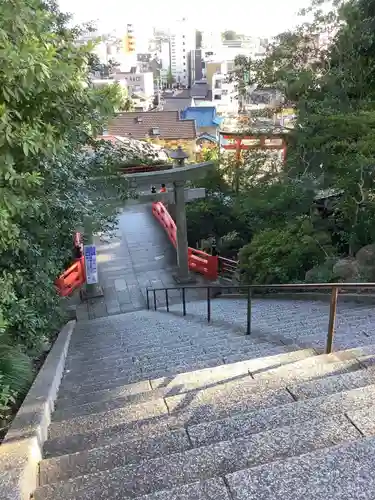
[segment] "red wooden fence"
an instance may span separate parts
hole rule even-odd
[[[188,255],[189,269],[204,275],[207,279],[214,280],[218,278],[218,257],[190,247],[188,249]],[[175,248],[177,247],[176,225],[168,211],[162,202],[154,202],[152,206],[152,211],[154,216],[159,222],[166,232],[169,239]]]
[[[84,257],[82,256],[75,259],[74,263],[57,278],[55,282],[55,285],[60,296],[66,297],[70,295],[78,288],[85,283],[85,268]],[[81,254],[83,250],[82,238],[80,233],[75,233],[74,238],[74,246],[81,249]]]

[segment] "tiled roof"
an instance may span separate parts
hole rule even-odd
[[[197,128],[206,127],[211,127],[220,125],[222,119],[216,116],[216,108],[213,106],[204,106],[200,107],[189,107],[182,111],[181,116],[182,119],[195,120]]]
[[[158,129],[160,139],[196,139],[196,130],[194,120],[180,120],[178,111],[152,111],[150,112],[135,112],[121,113],[108,124],[108,133],[111,135],[130,137],[134,139],[144,139],[148,137],[154,137],[153,129]]]
[[[169,97],[165,98],[164,97],[163,110],[168,111],[178,111],[182,110],[188,106],[189,106],[191,102],[191,98],[167,98]]]

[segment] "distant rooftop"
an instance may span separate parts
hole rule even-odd
[[[214,106],[201,106],[199,107],[188,107],[181,112],[181,118],[184,120],[188,119],[195,120],[196,126],[198,128],[205,127],[209,127],[220,126],[223,120],[223,118],[217,116],[216,109]]]
[[[109,124],[108,129],[109,134],[117,136],[128,137],[135,139],[141,139],[157,137],[164,139],[196,139],[196,130],[194,120],[180,120],[178,111],[148,111],[146,112],[127,112],[118,114]]]

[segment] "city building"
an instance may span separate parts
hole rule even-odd
[[[160,51],[159,56],[161,64],[160,77],[162,85],[168,85],[168,76],[171,69],[171,45],[169,40],[162,40],[160,43]]]
[[[188,153],[191,158],[195,158],[196,150],[196,140],[197,134],[194,120],[181,120],[178,111],[149,111],[147,112],[130,112],[118,114],[109,124],[107,130],[109,135],[128,137],[139,140],[145,140],[168,149],[173,149],[180,146]]]
[[[153,73],[151,72],[144,73],[118,72],[111,77],[120,83],[123,81],[125,81],[130,93],[140,93],[147,98],[154,96],[154,82]]]
[[[219,131],[223,118],[217,116],[217,109],[213,106],[190,107],[183,110],[180,115],[182,120],[194,120],[195,122],[197,134],[197,144],[204,144],[205,142],[218,143]]]
[[[195,49],[196,38],[195,37],[195,29],[191,23],[185,19],[184,19],[175,23],[171,28],[170,42],[171,60],[171,71],[173,78],[176,83],[187,87],[190,83],[189,53]]]
[[[239,106],[238,93],[237,84],[228,77],[228,72],[217,72],[212,75],[212,101],[220,113],[234,113],[238,112]]]
[[[189,55],[190,57],[190,85],[192,85],[196,82],[202,80],[204,76],[203,70],[205,64],[203,60],[203,54],[201,49],[196,49],[191,51]]]
[[[221,47],[222,41],[222,35],[220,31],[211,31],[205,30],[203,31],[202,32],[202,40],[201,44],[202,48],[206,51],[215,51],[219,48]]]

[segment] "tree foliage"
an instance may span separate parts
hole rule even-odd
[[[115,220],[114,198],[118,200],[126,197],[127,185],[118,172],[119,163],[127,161],[122,150],[95,140],[107,121],[119,107],[122,99],[118,87],[111,85],[96,89],[91,86],[88,66],[91,56],[92,45],[83,46],[75,43],[80,29],[68,27],[68,17],[60,13],[56,2],[37,0],[0,0],[0,51],[2,63],[0,70],[0,266],[0,407],[6,407],[17,391],[23,390],[31,376],[31,359],[41,353],[50,336],[61,324],[62,317],[61,302],[54,287],[54,281],[71,259],[73,233],[90,217],[96,230],[105,230],[113,227]]]
[[[295,128],[288,131],[287,140],[288,151],[286,164],[272,172],[260,155],[243,155],[240,162],[221,159],[220,167],[231,193],[232,211],[249,226],[250,239],[241,254],[241,263],[247,279],[259,282],[301,280],[314,264],[320,269],[340,258],[353,258],[360,248],[375,241],[375,233],[372,222],[375,211],[374,161],[375,118],[375,0],[334,1],[330,6],[323,0],[313,0],[311,6],[303,11],[300,26],[277,36],[269,46],[264,59],[256,60],[242,56],[237,56],[233,78],[237,81],[240,97],[249,92],[252,85],[279,90],[283,95],[288,107],[294,106],[297,117]],[[260,114],[269,118],[280,110],[270,105]],[[330,276],[329,271],[313,275]],[[252,119],[258,112],[249,111]]]

